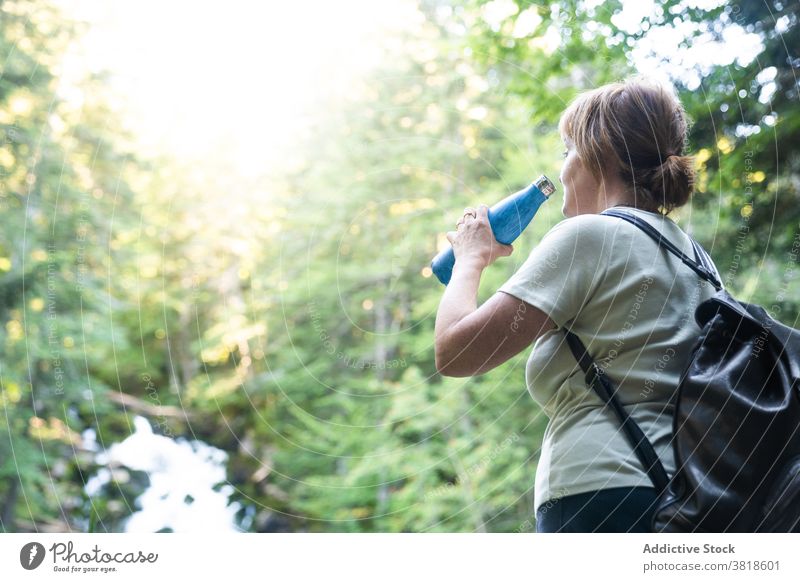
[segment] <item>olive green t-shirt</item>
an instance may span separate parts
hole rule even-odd
[[[564,326],[575,332],[618,389],[618,397],[653,445],[670,476],[676,468],[671,446],[673,405],[669,402],[700,330],[693,316],[696,305],[715,294],[714,288],[638,228],[620,218],[590,213],[566,219],[550,229],[513,276],[498,289],[544,311],[558,326],[536,340],[526,366],[526,381],[529,392],[549,418],[536,471],[534,508],[551,499],[611,487],[653,486],[614,417],[584,380],[584,375],[565,341]],[[627,207],[620,209],[641,216],[690,257],[695,258],[690,239],[674,221],[663,215]]]

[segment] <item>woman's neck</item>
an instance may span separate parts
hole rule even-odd
[[[645,208],[638,206],[634,203],[635,195],[624,183],[619,177],[605,177],[600,183],[597,195],[596,202],[597,214],[612,207],[628,207],[659,215],[663,215],[658,208]]]

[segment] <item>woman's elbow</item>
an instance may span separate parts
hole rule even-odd
[[[459,367],[457,359],[450,356],[439,351],[435,352],[435,363],[437,372],[441,375],[447,377],[466,377],[471,375],[460,366]]]
[[[449,365],[441,366],[437,362],[437,372],[442,376],[447,377],[458,378],[462,378],[471,377],[473,374],[467,371],[457,369],[453,365]]]
[[[480,373],[472,368],[467,361],[463,358],[454,357],[440,352],[436,352],[435,357],[435,363],[437,372],[441,375],[447,377],[461,378],[474,376]]]
[[[436,370],[440,375],[445,376],[450,376],[451,372],[451,367],[447,357],[442,354],[439,349],[435,349],[435,364]]]
[[[442,376],[458,378],[470,377],[475,375],[479,372],[475,368],[468,352],[461,337],[452,333],[438,334],[434,339],[435,362],[437,372]]]

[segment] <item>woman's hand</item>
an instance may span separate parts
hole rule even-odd
[[[482,270],[494,262],[497,258],[511,255],[514,246],[500,244],[494,237],[488,218],[488,206],[481,204],[476,210],[472,208],[466,208],[464,214],[457,224],[456,231],[447,232],[447,238],[453,247],[457,265],[467,263],[476,266]]]

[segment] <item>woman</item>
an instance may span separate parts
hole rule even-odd
[[[599,214],[612,206],[641,217],[690,256],[694,256],[690,238],[666,214],[688,202],[693,188],[693,158],[686,156],[687,122],[684,110],[671,90],[640,79],[607,85],[579,96],[564,113],[558,126],[567,149],[560,177],[564,189],[563,220],[547,233],[518,270],[490,299],[478,308],[476,298],[481,272],[498,257],[511,255],[512,246],[499,244],[492,235],[485,205],[466,209],[455,230],[447,235],[457,256],[452,278],[443,295],[435,323],[436,368],[444,375],[462,377],[484,374],[534,344],[526,368],[527,389],[549,417],[536,472],[534,501],[538,532],[647,532],[657,494],[611,412],[588,386],[565,339],[564,328],[574,331],[617,387],[620,400],[651,441],[669,475],[674,474],[675,464],[670,443],[673,407],[669,400],[678,385],[680,373],[700,330],[693,318],[694,308],[714,293],[714,289],[640,230],[620,218]]]

